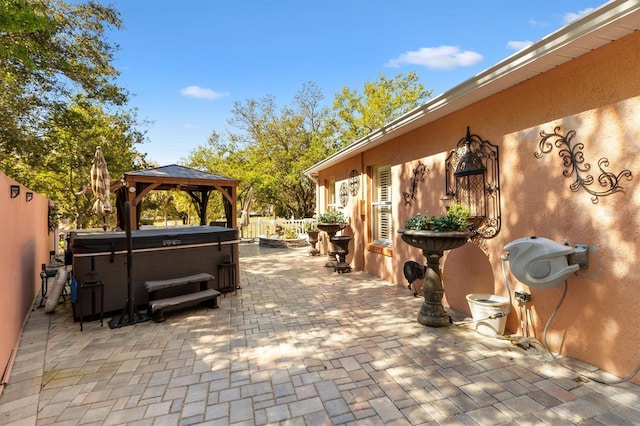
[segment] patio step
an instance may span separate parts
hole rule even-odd
[[[186,276],[177,277],[161,280],[146,281],[145,286],[149,294],[149,313],[154,322],[163,322],[167,319],[164,316],[164,312],[189,306],[203,302],[208,302],[207,306],[214,308],[218,308],[217,298],[222,294],[217,290],[208,288],[208,282],[214,280],[214,276],[207,273],[199,273]],[[188,293],[169,297],[157,298],[160,291],[189,285],[199,283],[200,287],[198,291]]]

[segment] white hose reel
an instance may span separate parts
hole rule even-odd
[[[517,239],[507,244],[504,248],[509,252],[508,257],[510,268],[514,276],[521,282],[532,288],[551,288],[556,287],[563,283],[568,276],[578,271],[581,267],[585,267],[587,247],[582,245],[574,246],[565,245],[545,238],[533,236]]]

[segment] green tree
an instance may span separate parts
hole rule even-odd
[[[144,218],[153,221],[160,219],[163,221],[165,226],[167,226],[169,220],[173,220],[181,218],[176,206],[176,196],[179,191],[169,190],[162,190],[160,191],[152,191],[144,198],[142,212]]]
[[[79,97],[74,104],[50,117],[50,127],[47,132],[41,139],[43,145],[47,147],[47,151],[37,150],[24,154],[16,160],[2,159],[0,165],[5,172],[39,193],[55,201],[58,211],[63,218],[68,218],[80,228],[97,226],[102,220],[91,213],[91,207],[95,199],[91,193],[80,193],[90,182],[90,169],[97,146],[101,147],[106,159],[112,181],[119,178],[124,172],[143,168],[147,165],[144,157],[135,150],[135,146],[143,142],[145,135],[137,129],[138,123],[134,113],[123,111],[110,114],[105,113],[101,107],[85,102]],[[115,204],[114,196],[111,204]]]
[[[40,139],[51,123],[45,118],[66,108],[75,95],[84,94],[89,101],[97,103],[108,103],[120,106],[125,104],[128,96],[123,89],[114,84],[113,80],[119,73],[111,64],[116,47],[106,42],[104,36],[109,27],[121,28],[122,23],[116,9],[91,1],[87,3],[68,4],[58,0],[0,0],[0,155],[13,157],[47,149]]]
[[[319,88],[313,83],[306,83],[295,96],[292,105],[278,110],[274,98],[270,95],[259,100],[249,100],[244,103],[236,102],[232,110],[233,116],[228,122],[243,133],[230,134],[231,148],[243,147],[234,152],[234,165],[238,174],[238,178],[255,188],[255,198],[262,204],[274,206],[277,214],[283,216],[307,217],[313,214],[315,205],[314,183],[301,172],[305,169],[321,159],[332,151],[327,123],[329,110],[321,105],[324,96]]]
[[[189,166],[241,180],[240,195],[245,194],[250,184],[255,188],[254,202],[256,207],[265,206],[273,207],[278,216],[308,217],[315,212],[315,183],[302,174],[304,170],[349,144],[414,108],[431,95],[431,91],[424,90],[415,73],[411,73],[406,76],[399,74],[393,80],[382,77],[377,81],[365,83],[362,95],[356,90],[344,88],[335,98],[332,111],[323,105],[324,95],[314,83],[306,83],[295,96],[293,104],[279,110],[272,96],[235,103],[229,124],[238,129],[240,133],[230,133],[226,142],[216,131],[210,137],[207,146],[199,147],[189,155]]]
[[[119,73],[112,65],[113,55],[118,48],[105,40],[107,29],[123,27],[117,10],[93,1],[69,4],[59,0],[0,0],[0,167],[8,175],[55,201],[60,216],[70,218],[79,227],[92,226],[100,220],[91,214],[92,194],[76,194],[89,183],[89,170],[97,146],[101,146],[106,157],[112,179],[117,179],[123,172],[145,167],[145,158],[135,150],[135,145],[144,141],[145,136],[134,110],[125,110],[128,94],[113,82]]]
[[[432,95],[432,90],[425,90],[416,73],[410,72],[405,76],[400,73],[392,79],[387,78],[380,74],[378,80],[374,82],[365,82],[361,93],[356,90],[345,87],[335,95],[332,112],[336,129],[339,149],[358,140],[422,104]]]
[[[241,187],[238,193],[243,194],[243,188],[248,187],[251,178],[247,166],[248,163],[243,159],[247,153],[232,142],[223,142],[221,137],[217,132],[213,131],[209,137],[206,145],[200,146],[193,150],[190,154],[184,165],[195,169],[202,170],[221,176],[242,180]],[[223,201],[223,196],[217,191],[212,191],[207,208],[207,222],[225,217]],[[186,196],[185,200],[189,200],[191,204],[187,212],[185,204],[181,204],[183,211],[193,217],[197,210],[190,197]]]

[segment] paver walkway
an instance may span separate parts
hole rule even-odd
[[[306,256],[308,249],[263,249],[254,245],[241,247],[241,290],[220,299],[220,309],[199,308],[167,314],[166,323],[147,322],[112,330],[96,321],[85,323],[84,333],[72,321],[68,303],[51,315],[34,309],[25,329],[10,380],[0,399],[0,425],[254,425],[271,424],[310,425],[391,425],[602,424],[611,425],[640,424],[640,386],[625,383],[614,386],[575,380],[576,375],[532,349],[525,351],[507,341],[479,336],[474,330],[462,327],[428,328],[415,321],[422,301],[408,290],[364,273],[337,274],[323,266],[326,258]],[[565,360],[581,370],[593,367]]]

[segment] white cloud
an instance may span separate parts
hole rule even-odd
[[[210,89],[197,86],[189,86],[182,89],[180,92],[183,96],[196,98],[201,99],[206,99],[211,100],[216,99],[230,95],[227,93],[222,93],[216,92]]]
[[[533,42],[526,40],[522,41],[509,41],[507,44],[507,48],[512,50],[517,51],[521,50],[533,44]]]
[[[592,8],[588,8],[577,12],[570,12],[565,14],[563,18],[563,22],[564,24],[568,24],[588,14],[594,10],[596,9]]]
[[[533,19],[529,19],[529,25],[532,27],[547,27],[548,25],[548,23],[541,21],[536,20],[532,18]]]
[[[452,46],[440,46],[435,48],[423,47],[416,51],[409,51],[402,54],[396,58],[389,61],[387,66],[396,68],[406,64],[425,66],[430,69],[452,69],[458,67],[464,67],[474,65],[482,60],[483,56],[478,53],[471,51],[461,51],[458,47]]]

